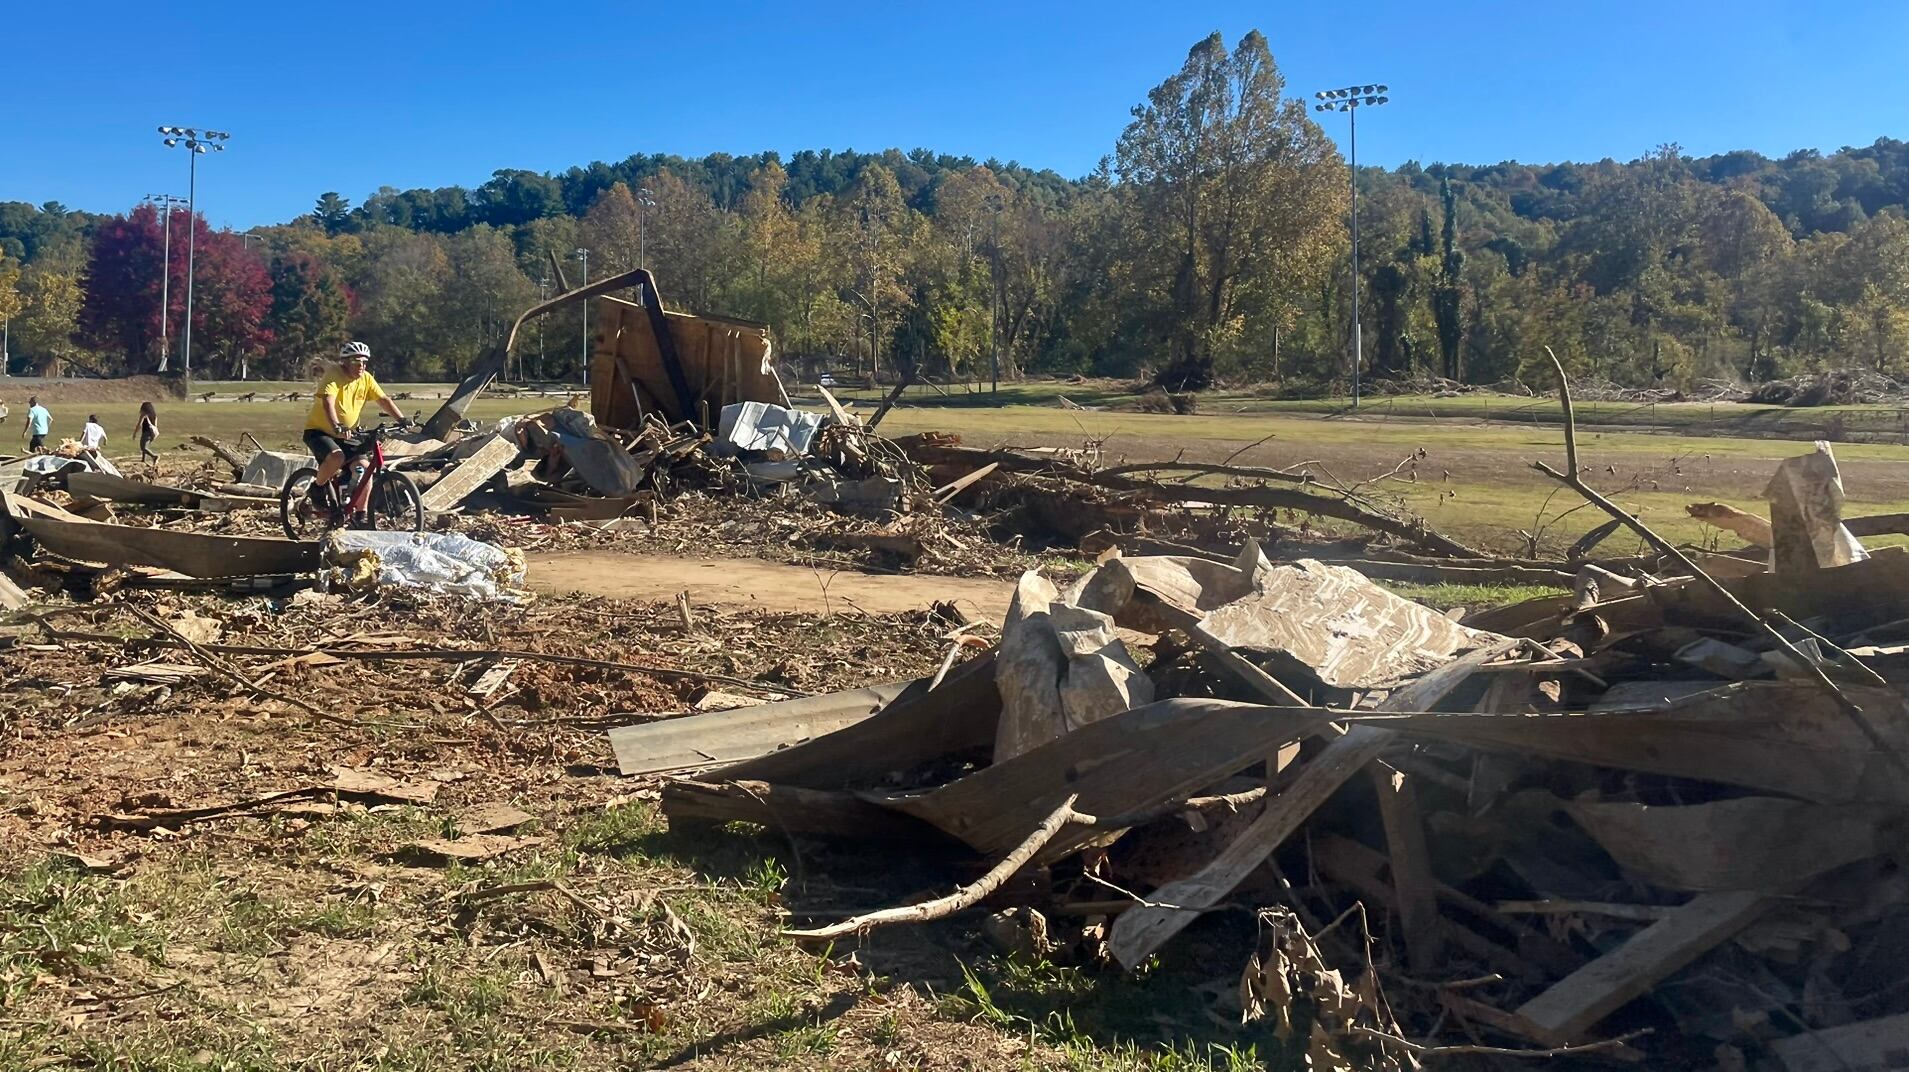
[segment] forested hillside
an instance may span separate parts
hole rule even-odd
[[[648,262],[672,307],[766,321],[782,354],[865,368],[917,364],[939,378],[985,379],[997,339],[1004,377],[1030,371],[1149,376],[1195,389],[1217,378],[1317,390],[1344,376],[1349,349],[1347,188],[1344,158],[1280,75],[1264,38],[1252,33],[1230,48],[1216,35],[1193,46],[1184,67],[1152,90],[1098,172],[1081,178],[923,151],[636,157],[545,174],[505,169],[477,189],[379,190],[357,203],[328,191],[305,217],[239,235],[199,227],[193,363],[199,375],[303,376],[306,363],[348,336],[368,340],[388,378],[453,375],[538,297],[556,253],[574,285],[587,258],[592,278]],[[1360,171],[1362,314],[1369,376],[1432,374],[1481,384],[1530,377],[1547,343],[1578,373],[1635,385],[1760,378],[1848,365],[1909,374],[1909,143],[1885,137],[1866,147],[1767,158],[1748,151],[1694,159],[1667,145],[1627,162],[1408,166]],[[0,202],[0,316],[11,318],[12,371],[67,368],[110,374],[158,367],[162,230],[149,205],[116,217]],[[582,341],[575,312],[527,339],[530,372],[572,376]],[[186,214],[174,212],[170,295],[174,352],[184,315]]]

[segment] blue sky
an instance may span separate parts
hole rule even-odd
[[[1370,80],[1390,83],[1394,102],[1361,123],[1360,162],[1627,159],[1669,140],[1698,155],[1743,147],[1774,154],[1909,136],[1909,3],[1904,0],[1560,3],[1447,0],[1442,3],[938,3],[934,4],[756,3],[238,3],[17,3],[7,16],[9,39],[0,40],[0,198],[118,212],[149,192],[186,192],[185,153],[160,147],[156,125],[204,125],[233,132],[229,150],[200,169],[201,206],[216,224],[243,227],[290,219],[328,189],[358,201],[378,186],[478,185],[501,166],[543,171],[636,153],[916,147],[1084,174],[1111,149],[1132,105],[1181,63],[1190,44],[1215,29],[1232,41],[1254,26],[1265,32],[1293,93]],[[1342,118],[1326,128],[1343,141]]]

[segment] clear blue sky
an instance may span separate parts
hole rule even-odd
[[[151,192],[186,192],[185,153],[159,146],[158,124],[209,126],[233,132],[229,150],[201,167],[200,202],[215,224],[242,227],[291,219],[329,189],[358,202],[378,186],[477,185],[502,166],[544,171],[639,153],[919,147],[1083,174],[1111,149],[1132,105],[1181,63],[1190,44],[1217,29],[1231,42],[1251,27],[1265,32],[1293,93],[1370,80],[1390,83],[1394,102],[1361,125],[1360,162],[1628,159],[1670,140],[1698,155],[1742,147],[1777,155],[1802,146],[1827,150],[1909,132],[1909,2],[1904,0],[1515,2],[1211,3],[497,3],[186,3],[15,3],[0,43],[0,200],[61,201],[71,207],[118,212]]]

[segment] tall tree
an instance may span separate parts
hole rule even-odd
[[[40,375],[58,377],[66,374],[67,365],[80,359],[83,351],[74,338],[83,298],[80,277],[75,273],[36,268],[25,275],[25,313],[12,324],[13,343],[29,358],[29,366]],[[102,374],[123,371],[108,364],[90,369]]]
[[[1455,381],[1460,378],[1460,349],[1464,336],[1463,311],[1463,276],[1465,253],[1457,244],[1456,199],[1449,178],[1440,178],[1440,196],[1443,212],[1439,281],[1433,293],[1433,312],[1441,358],[1442,376]]]
[[[595,270],[601,274],[638,268],[646,236],[638,205],[629,187],[619,181],[598,196],[582,221],[583,244],[591,250]]]
[[[324,193],[318,198],[312,214],[313,218],[328,235],[337,235],[350,225],[350,202],[334,191]]]
[[[351,296],[341,273],[328,262],[309,252],[291,251],[276,257],[270,268],[272,306],[265,323],[274,337],[262,370],[270,377],[302,379],[307,369],[320,358],[328,358],[348,336]]]
[[[1169,360],[1158,381],[1175,389],[1201,388],[1210,382],[1217,351],[1242,335],[1242,319],[1258,311],[1242,307],[1241,300],[1282,270],[1317,266],[1319,254],[1336,240],[1344,172],[1335,149],[1298,100],[1282,100],[1284,83],[1263,36],[1253,30],[1229,53],[1217,32],[1193,47],[1182,70],[1152,90],[1117,143],[1115,158],[1122,181],[1133,186],[1140,226],[1155,244],[1135,273],[1144,289],[1133,298],[1151,309],[1151,334],[1168,344]]]

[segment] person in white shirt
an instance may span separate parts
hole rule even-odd
[[[106,431],[99,422],[97,415],[89,415],[87,421],[82,430],[80,438],[80,445],[82,449],[90,453],[97,455],[108,437]]]

